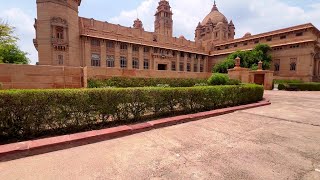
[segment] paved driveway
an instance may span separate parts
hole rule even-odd
[[[238,112],[230,114],[165,128],[98,143],[7,162],[0,163],[0,180],[21,179],[44,180],[51,179],[135,179],[139,180],[146,179],[265,179],[315,179],[320,180],[320,172],[315,171],[320,168],[320,92],[281,92],[267,91],[265,96],[272,100],[273,105]]]

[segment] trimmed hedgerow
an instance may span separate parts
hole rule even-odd
[[[288,83],[284,84],[279,84],[278,90],[279,88],[279,90],[296,91],[320,91],[320,83]]]
[[[149,88],[125,88],[84,89],[62,90],[8,90],[0,91],[0,142],[8,142],[8,140],[24,140],[31,139],[43,136],[67,134],[82,131],[102,128],[125,123],[130,123],[156,117],[170,116],[178,114],[197,112],[238,105],[256,102],[262,99],[263,95],[263,87],[256,85],[243,85],[239,86],[214,86],[182,88],[161,88],[157,87]]]
[[[88,87],[91,88],[96,88],[117,87],[123,88],[132,87],[155,87],[163,85],[167,85],[171,87],[192,87],[196,85],[196,84],[200,84],[207,83],[207,79],[183,79],[175,78],[177,79],[171,78],[136,78],[116,77],[111,77],[113,78],[103,80],[99,80],[93,79],[88,80]]]

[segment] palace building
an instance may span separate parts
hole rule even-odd
[[[160,0],[155,13],[154,32],[144,31],[143,22],[138,19],[134,20],[132,28],[78,16],[78,8],[81,4],[81,0],[37,0],[37,17],[34,25],[36,32],[36,37],[33,41],[39,55],[39,65],[74,67],[87,67],[91,76],[98,78],[105,78],[115,76],[146,77],[198,78],[208,77],[214,65],[232,53],[239,50],[251,50],[259,43],[269,44],[272,48],[272,53],[273,60],[272,69],[276,78],[289,79],[300,79],[306,81],[320,81],[320,31],[310,23],[273,31],[261,34],[253,35],[247,33],[241,38],[235,39],[236,28],[232,21],[228,20],[219,10],[215,2],[210,12],[195,28],[195,41],[190,41],[182,36],[173,38],[173,30],[174,26],[172,8],[167,0]]]

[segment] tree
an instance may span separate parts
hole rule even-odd
[[[241,59],[241,67],[253,69],[254,70],[258,68],[258,63],[260,60],[263,61],[263,68],[265,69],[269,69],[272,59],[271,55],[269,53],[271,49],[270,45],[264,44],[258,44],[253,50],[249,51],[238,51],[231,54],[224,60],[216,64],[213,68],[213,72],[218,73],[227,73],[229,69],[234,68],[235,64],[234,58],[240,57]]]
[[[7,24],[0,19],[0,63],[22,64],[28,64],[30,60],[26,57],[27,53],[20,50],[17,44],[16,45],[18,38],[13,34],[15,29]]]
[[[27,64],[29,63],[29,59],[26,57],[27,53],[20,50],[17,46],[18,45],[12,44],[8,44],[6,45],[0,45],[0,61],[2,61],[2,63],[17,64]]]

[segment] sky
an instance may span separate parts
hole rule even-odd
[[[319,29],[320,27],[320,0],[216,0],[219,11],[223,13],[229,21],[233,19],[236,29],[236,38],[242,37],[247,32],[253,34],[257,34],[278,29],[311,22]],[[142,20],[145,30],[149,31],[153,31],[154,15],[157,5],[160,0],[83,0],[79,10],[79,16],[85,17],[122,25],[129,27],[133,25],[133,21],[138,17]],[[28,56],[31,61],[31,64],[35,64],[38,60],[38,56],[33,44],[32,40],[35,36],[35,31],[33,26],[36,15],[36,0],[2,0],[0,8],[0,18],[16,28],[15,34],[20,38],[18,45],[24,51],[29,53]],[[178,37],[183,34],[189,40],[194,40],[194,32],[197,25],[210,11],[213,4],[213,0],[169,0],[173,12],[174,28],[174,36]]]

